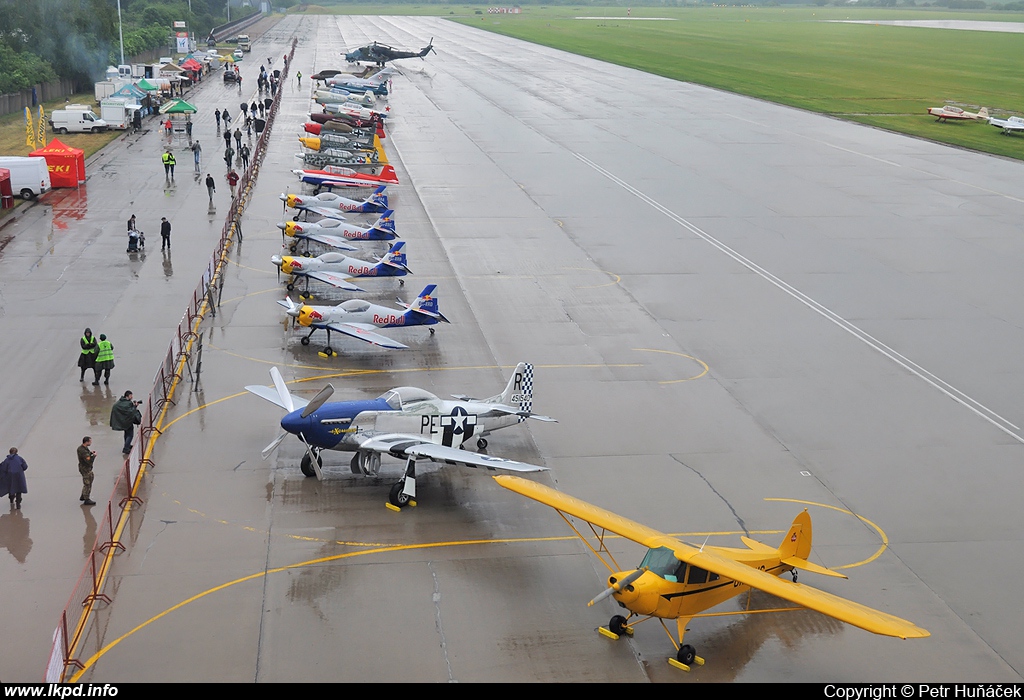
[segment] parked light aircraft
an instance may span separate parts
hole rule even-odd
[[[989,118],[989,124],[1002,129],[1002,134],[1009,134],[1024,131],[1024,118],[1017,116],[1011,116],[1006,119]]]
[[[371,194],[361,201],[349,199],[334,193],[323,193],[313,196],[282,193],[279,198],[284,202],[285,206],[298,210],[294,218],[296,221],[301,213],[313,213],[322,216],[337,216],[338,212],[365,213],[380,213],[388,210],[388,196],[384,193],[387,186],[381,185]]]
[[[376,96],[373,91],[368,90],[361,92],[351,92],[343,90],[316,90],[314,93],[314,101],[320,104],[332,104],[353,105],[358,108],[367,107],[373,107],[376,103]]]
[[[984,120],[989,118],[987,107],[982,107],[977,113],[967,112],[960,107],[948,106],[928,108],[927,113],[938,118],[936,121],[959,120]]]
[[[840,578],[847,577],[809,561],[812,537],[811,517],[806,510],[797,515],[778,549],[741,536],[746,549],[702,545],[697,547],[546,486],[517,477],[497,475],[496,481],[502,486],[555,509],[611,572],[606,589],[589,602],[590,607],[610,596],[630,614],[612,616],[607,628],[599,628],[600,633],[613,639],[634,633],[629,621],[638,618],[634,624],[657,618],[677,649],[676,657],[667,659],[674,666],[689,671],[692,664],[704,665],[693,646],[682,643],[689,620],[699,616],[706,610],[753,588],[875,633],[906,639],[928,637],[930,633],[910,622],[823,591],[797,583],[797,569]],[[605,544],[610,532],[649,548],[639,568],[622,570]],[[566,516],[584,520],[597,540],[595,547]],[[676,620],[678,643],[664,623],[665,619]],[[792,583],[778,578],[786,572],[792,572]]]
[[[273,255],[271,261],[285,274],[292,276],[287,285],[288,292],[294,290],[294,279],[300,277],[305,279],[305,288],[299,298],[312,298],[308,293],[309,280],[314,279],[347,291],[366,291],[346,280],[354,278],[381,277],[400,277],[412,273],[407,266],[406,255],[404,251],[405,241],[399,241],[394,243],[386,254],[375,263],[358,260],[337,252],[324,253],[316,258]],[[404,280],[399,279],[399,284],[404,286]]]
[[[319,354],[328,358],[336,354],[331,346],[330,339],[332,331],[383,347],[391,349],[406,349],[408,346],[377,333],[373,329],[415,326],[432,326],[440,322],[451,323],[440,311],[437,299],[433,296],[436,285],[427,285],[411,305],[398,300],[404,311],[375,304],[359,299],[349,299],[335,306],[314,306],[293,302],[289,297],[278,302],[299,325],[310,329],[309,334],[301,338],[301,345],[308,345],[315,330],[327,330],[327,344]],[[433,335],[436,329],[429,327],[429,334]]]
[[[346,60],[351,63],[362,62],[371,62],[383,67],[386,62],[400,59],[416,57],[424,58],[432,49],[432,37],[429,44],[418,51],[410,51],[397,49],[377,42],[355,49],[345,54]]]
[[[292,171],[303,182],[318,187],[379,187],[380,185],[399,184],[394,167],[389,164],[384,166],[380,174],[376,175],[357,172],[353,169],[336,166],[328,166],[321,170],[313,170],[297,169]]]
[[[390,241],[398,238],[393,219],[394,211],[386,210],[370,227],[361,227],[344,221],[342,217],[334,218],[325,218],[315,223],[291,221],[277,223],[283,235],[298,241],[314,242],[343,250],[356,250],[348,241],[352,240],[373,241]],[[288,245],[290,253],[296,253],[298,246],[296,241]]]
[[[325,81],[328,86],[332,87],[343,87],[355,89],[375,89],[382,85],[386,86],[388,80],[399,72],[391,66],[380,69],[368,76],[364,77],[348,74],[340,74],[329,78]]]
[[[353,473],[376,477],[384,454],[407,460],[403,478],[390,489],[389,502],[396,508],[415,503],[416,490],[415,461],[419,459],[456,463],[471,467],[519,472],[545,471],[544,467],[499,458],[462,449],[474,436],[480,449],[487,448],[486,436],[497,430],[532,419],[556,423],[552,418],[532,413],[533,391],[533,365],[521,362],[515,369],[504,391],[488,399],[457,397],[453,400],[443,400],[424,390],[411,387],[396,387],[374,400],[326,403],[334,390],[330,383],[310,401],[291,394],[276,366],[270,370],[274,388],[257,385],[247,386],[246,390],[289,411],[280,423],[284,432],[262,451],[265,460],[288,434],[296,435],[307,448],[299,467],[304,475],[323,479],[321,452],[326,449],[355,452],[350,465]]]

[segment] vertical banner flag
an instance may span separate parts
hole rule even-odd
[[[25,107],[26,135],[26,146],[32,147],[34,144],[34,130],[30,107]]]
[[[43,106],[40,104],[38,108],[38,130],[37,134],[38,146],[40,148],[44,147],[46,143],[45,127],[44,113]]]

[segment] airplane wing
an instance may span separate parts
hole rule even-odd
[[[545,422],[559,422],[555,419],[548,416],[532,413],[515,407],[499,404],[487,404],[487,412],[491,412],[508,415],[514,415],[526,418],[534,419]],[[486,412],[481,414],[486,416]]]
[[[308,273],[308,277],[318,280],[325,283],[347,291],[353,291],[364,292],[367,291],[347,281],[347,278],[339,274],[323,271],[316,271]]]
[[[557,510],[634,541],[649,548],[670,547],[679,560],[760,590],[874,633],[906,639],[928,637],[930,633],[908,621],[808,586],[791,582],[751,567],[717,552],[713,547],[695,548],[675,538],[633,521],[540,484],[512,476],[496,476],[495,480],[502,486]]]
[[[333,331],[340,333],[383,347],[393,349],[407,349],[407,346],[375,332],[376,327],[369,324],[353,323],[333,323],[326,326]]]
[[[344,221],[347,220],[339,209],[319,206],[307,206],[302,208],[306,210],[306,211],[314,213],[322,217]]]
[[[352,245],[343,237],[317,233],[302,234],[308,240],[324,244],[340,250],[351,251],[355,251],[359,249]]]
[[[359,445],[359,449],[370,450],[399,457],[427,458],[433,461],[459,464],[469,467],[524,473],[546,471],[548,468],[433,443],[417,435],[389,433],[387,434],[369,434]]]

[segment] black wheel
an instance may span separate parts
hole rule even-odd
[[[34,195],[31,189],[26,188],[20,191],[20,195],[22,199],[27,201],[33,199]]]
[[[435,329],[433,328],[429,328],[429,333],[430,335],[434,335],[435,333]]]
[[[293,244],[289,246],[289,251],[294,254],[295,253],[297,249],[297,245],[295,244]]]
[[[315,477],[316,475],[311,462],[309,454],[307,453],[302,458],[300,464],[300,471],[307,477]],[[322,459],[317,455],[317,464],[322,467]]]
[[[679,650],[677,654],[677,659],[679,662],[689,666],[693,664],[696,657],[696,652],[694,647],[690,645],[683,645]]]
[[[305,346],[309,345],[310,341],[309,337],[302,337],[300,341],[303,346]]]
[[[358,474],[362,472],[359,466],[359,453],[357,452],[352,458],[350,465],[350,469],[353,474]]]
[[[399,282],[400,288],[402,285],[403,287],[405,283],[404,279],[400,279]]]
[[[481,437],[482,438],[478,438],[477,443],[478,449],[486,449],[488,445],[488,441],[486,439]]]
[[[65,135],[68,133],[68,129],[66,128],[60,128],[59,131],[60,134]]]
[[[616,635],[624,635],[627,621],[625,617],[620,615],[616,615],[611,618],[609,624],[609,630]]]
[[[408,504],[410,500],[409,496],[403,493],[404,481],[393,485],[389,493],[389,502],[393,505],[400,508],[404,507]]]
[[[286,285],[286,289],[289,291],[293,291],[294,289],[294,285],[293,283],[289,283]]]
[[[322,352],[329,357],[335,356],[336,354],[330,346],[328,346],[324,348]]]

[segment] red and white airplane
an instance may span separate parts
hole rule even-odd
[[[947,106],[928,108],[927,113],[937,117],[937,121],[958,120],[988,120],[989,116],[987,107],[983,107],[976,113],[968,112],[958,107],[946,105]]]
[[[352,169],[338,166],[326,166],[324,170],[292,170],[302,182],[316,186],[318,189],[322,187],[378,187],[382,185],[395,185],[399,183],[396,173],[392,165],[385,165],[379,175],[374,175],[358,172]]]

